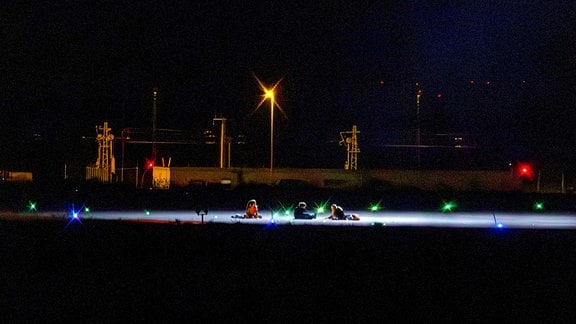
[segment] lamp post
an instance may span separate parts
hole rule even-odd
[[[422,93],[423,92],[419,89],[416,96],[417,110],[417,141],[416,145],[417,155],[417,163],[419,169],[420,167],[420,151],[421,141],[420,120],[420,101]]]
[[[153,89],[153,106],[152,127],[152,158],[155,163],[156,159],[156,154],[157,156],[156,145],[155,141],[156,139],[157,109],[157,104],[158,88],[155,86]]]
[[[274,89],[270,89],[272,90],[267,90],[265,93],[265,97],[270,99],[270,104],[270,155],[270,170],[272,173],[273,165],[273,143],[274,135],[273,137],[274,131],[274,121],[273,123],[274,117]]]
[[[216,116],[213,120],[213,124],[217,121],[221,121],[220,136],[220,144],[219,151],[220,149],[219,158],[219,168],[224,168],[224,163],[225,155],[229,157],[230,153],[229,150],[227,154],[226,154],[225,153],[225,146],[224,146],[226,139],[226,128],[227,118],[221,117],[217,118]]]
[[[255,110],[257,110],[266,100],[270,99],[270,173],[273,169],[273,156],[274,122],[274,106],[276,105],[279,109],[284,115],[286,117],[285,113],[275,100],[275,91],[277,87],[282,80],[281,79],[275,83],[273,87],[268,88],[255,76],[256,79],[261,89],[265,93],[262,95],[262,99],[258,105]]]

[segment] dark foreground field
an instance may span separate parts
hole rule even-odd
[[[482,322],[499,320],[569,322],[575,318],[574,300],[576,289],[576,236],[573,231],[362,227],[263,226],[235,224],[226,225],[152,224],[88,220],[70,223],[62,220],[27,221],[1,220],[0,225],[0,299],[2,318],[9,322],[46,322],[77,321],[168,322],[184,320],[214,321],[323,322],[342,320],[348,322],[381,321],[391,319],[407,322],[451,321]]]

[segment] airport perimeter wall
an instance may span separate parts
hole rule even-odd
[[[184,187],[190,185],[225,185],[233,188],[240,185],[308,185],[323,188],[337,188],[348,189],[375,186],[382,188],[401,188],[412,187],[427,190],[484,190],[507,191],[521,190],[523,186],[521,179],[509,171],[482,170],[478,171],[434,170],[386,170],[376,169],[358,170],[326,169],[308,169],[280,168],[271,170],[267,168],[221,168],[170,167],[170,186]]]

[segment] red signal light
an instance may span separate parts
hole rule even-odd
[[[149,169],[153,168],[154,166],[154,162],[152,161],[147,161],[146,164],[146,168]]]
[[[520,177],[524,179],[531,180],[534,178],[534,172],[531,165],[527,163],[520,163],[517,170]]]

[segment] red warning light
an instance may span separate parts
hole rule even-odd
[[[520,163],[519,162],[517,171],[519,176],[524,179],[529,180],[533,180],[534,176],[534,172],[531,165],[527,163]]]

